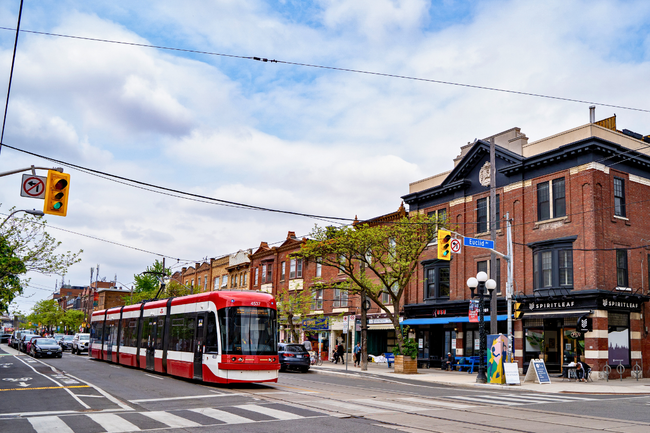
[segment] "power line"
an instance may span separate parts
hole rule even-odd
[[[209,203],[228,207],[285,214],[323,220],[331,220],[352,221],[354,219],[331,216],[324,216],[271,208],[230,201],[187,192],[140,181],[85,167],[59,160],[22,149],[3,143],[2,145],[13,150],[41,158],[93,175],[122,184],[160,194],[171,196],[187,200]]]
[[[198,50],[170,47],[157,45],[78,36],[28,30],[18,30],[22,32],[57,37],[138,47],[206,55],[257,61],[267,63],[273,63],[328,70],[408,80],[483,90],[526,96],[601,106],[650,113],[650,109],[645,109],[598,102],[537,93],[520,91],[448,81],[379,72],[306,63],[264,58],[264,57],[237,55]],[[17,31],[15,29],[5,27],[0,27],[3,30]]]

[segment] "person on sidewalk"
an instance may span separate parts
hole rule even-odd
[[[452,370],[453,370],[453,366],[455,362],[455,359],[451,352],[448,352],[446,361],[445,361],[444,365],[444,369],[449,371]]]
[[[589,374],[591,370],[590,366],[583,362],[577,362],[576,365],[576,372],[578,380],[582,382],[587,382],[588,380]]]
[[[344,350],[345,350],[342,343],[340,343],[337,347],[336,353],[337,355],[337,359],[335,363],[338,364],[338,360],[340,359],[341,363],[344,364],[345,364],[344,357]]]
[[[360,343],[357,343],[354,349],[354,366],[356,367],[360,367],[361,351]]]

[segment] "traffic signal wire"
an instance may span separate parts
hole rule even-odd
[[[148,44],[79,36],[37,31],[22,29],[20,32],[57,37],[130,46],[205,55],[256,61],[266,63],[272,63],[327,70],[399,79],[467,88],[540,98],[585,104],[596,105],[613,108],[650,113],[650,109],[637,108],[565,97],[499,88],[447,81],[371,71],[314,64],[271,59],[260,57],[229,54],[200,50],[188,49]],[[16,29],[0,26],[0,30],[16,31]]]
[[[134,187],[156,193],[193,201],[201,202],[229,207],[251,210],[285,214],[322,220],[330,222],[330,220],[343,221],[353,221],[355,219],[331,216],[325,216],[271,208],[230,201],[187,192],[140,181],[85,167],[52,158],[12,146],[2,142],[1,145],[10,149],[54,162],[86,173],[129,186]]]

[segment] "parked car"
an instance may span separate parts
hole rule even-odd
[[[30,348],[29,354],[34,357],[45,356],[55,356],[61,358],[62,356],[62,348],[58,345],[54,339],[50,338],[38,337],[40,338],[32,338]]]
[[[0,343],[8,343],[9,340],[11,336],[11,334],[7,333],[0,333]]]
[[[288,369],[295,369],[306,373],[310,367],[310,354],[302,344],[279,343],[278,348],[279,361],[281,366],[280,371],[285,371]]]
[[[9,345],[13,348],[17,350],[19,350],[19,349],[20,342],[22,334],[26,331],[19,330],[15,330],[17,331],[14,331],[10,339]]]
[[[25,353],[30,354],[31,349],[33,345],[36,340],[44,338],[44,337],[36,335],[37,336],[32,336],[29,340],[28,342],[26,339]]]
[[[64,335],[58,342],[59,346],[61,347],[63,351],[72,349],[72,344],[74,337],[73,335]]]
[[[88,333],[77,333],[74,337],[72,343],[72,348],[71,350],[72,354],[80,354],[85,351],[88,351],[89,340],[90,334]]]
[[[39,336],[33,333],[28,333],[26,332],[21,334],[19,346],[19,350],[22,352],[26,353],[27,351],[27,344],[31,339],[32,338],[37,336]]]

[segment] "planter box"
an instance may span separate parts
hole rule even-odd
[[[404,374],[417,374],[417,359],[412,359],[411,357],[402,355],[395,355],[395,361],[394,372]]]

